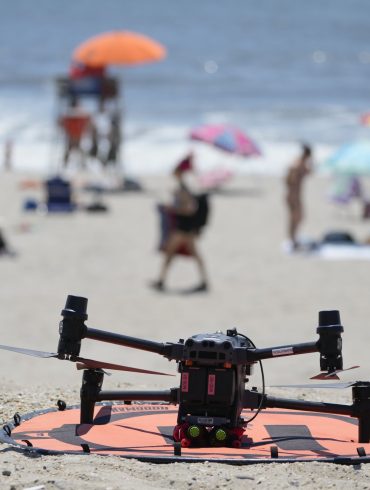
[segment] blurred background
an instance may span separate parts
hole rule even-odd
[[[52,164],[50,150],[57,138],[55,131],[56,103],[55,77],[67,74],[74,48],[86,39],[102,32],[116,30],[136,31],[156,39],[167,48],[167,57],[163,62],[131,67],[113,67],[111,72],[117,73],[123,84],[125,111],[124,127],[126,136],[125,163],[127,170],[133,174],[165,172],[185,146],[189,128],[199,123],[231,122],[248,132],[262,146],[264,158],[239,169],[242,173],[249,170],[279,172],[298,141],[314,142],[319,155],[327,156],[334,146],[369,133],[359,122],[360,115],[368,109],[370,55],[367,20],[370,7],[366,0],[313,2],[302,5],[292,0],[273,1],[233,0],[227,4],[205,1],[200,3],[192,0],[175,4],[169,0],[145,1],[89,0],[63,4],[41,0],[30,3],[25,0],[16,0],[2,5],[3,28],[0,33],[0,103],[2,110],[0,125],[0,140],[13,139],[14,165],[21,168],[35,168],[43,170]],[[202,147],[202,163],[215,158],[215,154]],[[166,156],[160,149],[166,144]],[[150,151],[150,160],[145,156]]]
[[[0,343],[52,351],[56,350],[59,315],[68,293],[89,297],[89,323],[93,327],[171,342],[197,333],[237,327],[260,347],[316,339],[317,313],[320,309],[340,308],[345,326],[345,364],[363,364],[363,376],[368,378],[367,353],[360,345],[370,340],[368,291],[369,263],[365,261],[323,261],[284,254],[281,244],[287,236],[283,176],[297,153],[301,141],[313,144],[316,169],[344,143],[369,139],[369,128],[362,117],[370,110],[370,55],[369,32],[370,3],[366,0],[314,0],[305,3],[294,0],[231,0],[227,2],[151,0],[76,0],[72,2],[14,0],[2,3],[0,38],[0,161],[4,159],[1,176],[0,209],[8,239],[18,253],[14,260],[0,260]],[[161,61],[133,66],[109,66],[109,74],[119,79],[121,91],[120,108],[122,119],[122,160],[127,174],[144,182],[149,193],[105,196],[110,211],[107,215],[75,214],[68,216],[23,218],[19,180],[33,173],[43,179],[52,174],[62,159],[64,140],[57,122],[61,109],[55,78],[68,76],[73,52],[85,40],[100,33],[115,30],[137,31],[164,45],[167,55]],[[205,171],[231,160],[230,166],[237,177],[231,192],[214,196],[211,225],[202,242],[211,279],[211,294],[191,298],[177,295],[159,296],[146,286],[158,271],[156,203],[170,185],[168,176],[174,165],[191,146],[196,149],[198,170]],[[358,211],[343,207],[335,213],[328,203],[328,182],[316,176],[307,183],[307,215],[303,232],[315,240],[329,229],[347,229],[364,241],[370,234]],[[205,124],[234,124],[256,141],[261,153],[244,160],[207,145],[189,141],[190,129]],[[3,375],[20,382],[52,379],[60,384],[80,381],[73,368],[62,369],[56,360],[45,372],[44,361],[31,359],[4,352],[0,357]],[[167,362],[152,355],[87,342],[83,356],[160,370],[173,369]],[[282,359],[266,367],[269,382],[301,382],[318,371],[318,356],[297,359]],[[171,280],[189,283],[195,272],[187,263],[179,262]],[[147,386],[149,379],[127,375],[123,378]],[[11,160],[10,172],[5,171],[6,159]],[[262,179],[257,185],[250,176],[257,175]]]

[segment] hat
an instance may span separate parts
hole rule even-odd
[[[193,169],[193,154],[191,153],[189,153],[185,158],[181,160],[175,168],[175,171],[180,172],[184,172],[189,171]]]

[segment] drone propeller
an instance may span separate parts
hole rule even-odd
[[[15,347],[3,345],[0,345],[0,349],[11,351],[31,356],[35,357],[46,358],[58,358],[58,354],[34,350]]]
[[[121,365],[110,363],[97,361],[89,359],[77,357],[76,360],[77,361],[76,366],[78,370],[85,369],[92,369],[96,368],[105,369],[125,371],[138,373],[149,374],[171,376],[175,376],[172,374],[148,370]]]
[[[307,389],[312,388],[316,389],[316,388],[320,389],[324,388],[333,389],[343,389],[348,388],[355,385],[358,382],[350,382],[328,383],[313,384],[305,383],[307,384],[285,385],[272,385],[269,387],[286,388],[303,388]]]
[[[335,370],[328,373],[319,373],[319,374],[312,377],[310,379],[322,380],[339,379],[338,373],[343,373],[341,372],[347,371],[361,367],[356,365],[357,366],[354,366],[344,369]]]
[[[97,361],[80,357],[75,357],[72,361],[77,363],[77,369],[104,369],[117,370],[141,373],[146,374],[162,375],[169,376],[175,376],[171,374],[131,367],[110,363]],[[53,353],[9,346],[4,345],[0,345],[0,349],[11,351],[35,357],[44,358],[57,358],[59,357],[57,353]]]

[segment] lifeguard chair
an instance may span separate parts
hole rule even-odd
[[[119,84],[117,79],[106,76],[104,72],[87,70],[80,72],[75,76],[70,73],[70,77],[60,77],[56,79],[58,97],[60,106],[58,119],[59,125],[62,129],[66,139],[65,151],[63,160],[65,166],[67,165],[71,152],[77,150],[80,154],[82,167],[84,166],[86,157],[89,156],[93,157],[97,156],[97,150],[91,150],[97,147],[100,136],[97,133],[93,114],[100,111],[108,102],[115,107],[113,114],[118,113]],[[116,139],[110,143],[115,145],[115,150],[114,154],[109,156],[111,163],[116,164],[118,159],[118,154],[120,138]],[[94,110],[94,108],[89,101],[96,105],[98,110]],[[83,147],[83,142],[84,138],[86,142],[85,147]],[[120,134],[121,129],[119,124],[118,130]],[[86,144],[90,146],[90,149],[86,148]],[[99,158],[103,162],[99,155]]]

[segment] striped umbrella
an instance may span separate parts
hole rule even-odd
[[[261,155],[261,152],[253,140],[239,129],[233,126],[222,124],[207,124],[194,128],[190,133],[190,139],[201,141],[208,143],[229,153],[235,154],[247,157],[252,156],[257,156]]]

